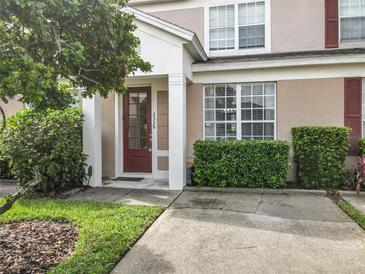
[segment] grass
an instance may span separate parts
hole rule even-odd
[[[350,204],[349,203],[344,201],[340,201],[338,204],[339,207],[348,215],[365,230],[365,215],[355,208]]]
[[[109,273],[120,259],[158,216],[163,210],[158,207],[132,206],[87,202],[73,202],[47,198],[35,198],[33,199],[20,199],[14,204],[13,208],[0,217],[0,224],[3,223],[27,220],[52,220],[71,223],[79,229],[79,237],[77,245],[73,253],[68,259],[51,269],[50,273]]]

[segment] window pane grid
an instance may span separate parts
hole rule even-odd
[[[212,7],[209,8],[209,49],[212,51],[237,49],[236,42],[234,41],[238,40],[238,49],[261,48],[265,48],[265,2],[261,0],[255,2],[232,5]],[[236,21],[235,12],[237,8],[238,17]]]
[[[236,87],[233,85],[227,85],[211,85],[205,86],[204,95],[204,99],[205,105],[204,109],[205,125],[205,138],[208,140],[225,140],[236,139],[236,124],[237,108],[236,99]]]
[[[226,6],[222,6],[212,7],[209,10],[209,19],[210,25],[209,23],[210,46],[210,50],[221,50],[234,49],[235,40],[234,33],[234,15],[235,9],[234,5],[230,5]]]
[[[229,140],[233,139],[254,140],[270,140],[275,139],[276,107],[275,83],[257,83],[253,84],[223,85],[204,85],[204,136],[206,140]],[[241,105],[237,107],[237,97],[241,98]],[[237,121],[237,111],[240,111],[241,119]],[[238,131],[238,126],[241,129]]]
[[[365,0],[340,0],[340,14],[341,36],[341,42],[346,42],[364,40],[365,38]]]
[[[247,3],[238,5],[239,16],[238,20],[239,32],[239,49],[256,48],[260,48],[265,47],[265,9],[264,2],[255,2],[251,3]]]

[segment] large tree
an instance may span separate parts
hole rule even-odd
[[[123,93],[126,88],[125,81],[126,77],[138,70],[146,72],[151,70],[151,65],[140,58],[136,50],[140,40],[132,33],[136,28],[131,14],[121,11],[122,7],[126,5],[126,0],[0,0],[0,100],[6,103],[8,99],[18,95],[20,101],[33,105],[36,109],[55,108],[61,108],[67,106],[71,98],[64,85],[60,85],[60,79],[65,79],[74,86],[83,88],[83,96],[91,96],[97,92],[105,97],[111,92]],[[0,214],[9,209],[15,200],[34,187],[39,183],[39,171],[34,170],[33,181],[29,183],[27,188],[8,198],[5,204],[0,206]]]
[[[136,50],[140,40],[132,33],[136,28],[131,14],[122,12],[121,8],[126,5],[127,0],[0,0],[0,99],[7,103],[8,98],[20,94],[20,101],[42,108],[48,107],[48,103],[60,101],[64,96],[64,88],[59,83],[60,78],[67,79],[72,85],[84,88],[83,96],[91,96],[98,92],[104,97],[113,91],[121,93],[126,89],[125,80],[127,76],[138,70],[146,72],[151,69],[151,65],[140,58]]]

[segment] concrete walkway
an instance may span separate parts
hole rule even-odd
[[[131,273],[241,273],[365,273],[365,260],[360,258],[365,252],[365,232],[325,196],[302,194],[297,195],[277,194],[200,192],[184,191],[178,198],[160,217],[119,263],[113,272],[126,274]]]
[[[168,207],[176,198],[180,193],[180,191],[159,190],[153,189],[138,189],[116,188],[111,188],[101,187],[103,188],[74,189],[70,191],[64,193],[59,197],[67,200],[82,201],[91,201],[111,203],[117,203],[131,205],[138,205],[157,206]]]

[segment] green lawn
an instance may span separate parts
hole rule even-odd
[[[338,203],[338,206],[347,214],[356,222],[365,230],[365,215],[355,208],[350,204],[344,201],[342,201]]]
[[[37,219],[39,220],[50,219],[58,221],[71,223],[78,227],[80,233],[78,242],[76,247],[70,258],[61,263],[50,271],[52,273],[109,273],[120,259],[136,241],[140,236],[159,215],[163,211],[158,207],[128,206],[124,205],[82,202],[74,202],[45,198],[38,198],[36,199],[21,199],[14,204],[13,208],[0,217],[0,223]]]

